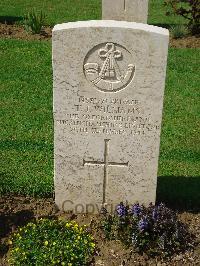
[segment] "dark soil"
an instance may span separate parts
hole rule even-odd
[[[33,40],[47,40],[51,38],[52,34],[52,30],[50,27],[46,27],[42,29],[41,34],[32,34],[31,32],[27,32],[24,28],[23,26],[15,25],[9,25],[1,23],[0,24],[0,38],[14,39]]]
[[[7,38],[11,39],[12,38],[16,39],[33,40],[47,40],[51,39],[52,35],[52,28],[48,27],[44,27],[41,33],[42,34],[33,34],[29,33],[25,30],[23,26],[15,25],[9,25],[1,23],[0,24],[0,38]],[[188,36],[183,38],[177,39],[170,38],[170,47],[181,48],[200,48],[200,37],[198,36]]]
[[[200,36],[186,36],[188,37],[176,39],[170,38],[170,47],[179,48],[200,48]]]
[[[0,235],[1,239],[0,244],[0,266],[6,266],[8,247],[7,243],[10,234],[17,229],[18,226],[24,225],[30,221],[43,217],[56,218],[61,217],[67,220],[75,220],[80,224],[87,224],[92,225],[92,232],[97,240],[98,249],[99,249],[98,253],[95,257],[95,262],[91,265],[108,266],[118,266],[149,265],[155,266],[174,265],[200,265],[200,214],[187,213],[185,212],[179,214],[179,218],[184,222],[188,224],[191,232],[196,236],[196,244],[194,250],[189,250],[183,253],[174,255],[173,257],[166,259],[158,258],[149,258],[146,254],[139,255],[130,249],[126,249],[117,241],[106,241],[100,229],[97,229],[97,224],[100,219],[98,215],[84,215],[74,216],[76,215],[62,213],[57,210],[53,199],[37,199],[29,197],[5,196],[0,198]]]

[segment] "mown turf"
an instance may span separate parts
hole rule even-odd
[[[34,8],[36,11],[42,10],[46,13],[47,19],[46,18],[47,24],[54,25],[58,23],[81,20],[96,19],[100,18],[101,10],[101,0],[43,0],[45,1],[37,0],[31,0],[33,1],[25,0],[15,0],[17,1],[9,0],[5,0],[0,2],[0,15],[3,20],[5,15],[10,19],[19,17],[19,18],[24,16],[30,11]]]
[[[200,175],[200,137],[199,133],[200,123],[200,114],[199,110],[200,94],[200,75],[199,77],[200,69],[199,59],[200,57],[200,49],[174,49],[169,50],[168,67],[166,85],[164,112],[161,143],[160,166],[159,174],[167,176],[173,175],[176,176],[195,176]]]
[[[1,49],[0,54],[1,59],[0,70],[1,112],[1,131],[0,135],[1,143],[1,160],[0,193],[15,193],[28,195],[43,196],[50,195],[53,191],[53,130],[52,107],[52,81],[51,58],[51,47],[50,42],[11,40],[0,40]],[[198,59],[200,55],[200,50],[196,49],[170,49],[169,56],[163,125],[162,129],[160,163],[159,166],[159,174],[164,181],[169,180],[169,185],[171,176],[176,177],[196,177],[200,175],[199,163],[200,155],[199,123],[200,119],[199,114],[199,103],[200,99],[199,90],[200,79],[199,78],[200,64],[198,64]],[[167,192],[167,188],[161,185],[161,191]],[[182,190],[180,185],[175,191]],[[170,191],[170,186],[168,186],[168,191]]]
[[[101,0],[42,0],[14,0],[4,0],[0,2],[0,21],[17,21],[21,19],[30,11],[34,8],[38,11],[42,10],[46,13],[47,17],[46,22],[50,25],[54,25],[60,23],[72,21],[83,20],[101,19]],[[149,17],[148,21],[150,24],[154,24],[158,25],[163,24],[164,26],[169,27],[169,24],[174,24],[185,23],[185,20],[177,16],[170,16],[166,17],[166,13],[167,9],[163,4],[164,0],[149,0]]]
[[[167,79],[166,82],[166,87],[163,122],[161,140],[159,167],[159,173],[157,195],[157,200],[159,201],[166,202],[170,207],[186,210],[191,210],[200,211],[200,195],[199,191],[200,183],[200,115],[199,107],[200,99],[200,66],[199,62],[200,54],[200,49],[170,49],[169,54]]]
[[[52,118],[52,89],[51,50],[49,42],[34,42],[10,40],[0,40],[0,45],[2,49],[0,51],[1,62],[0,67],[0,82],[2,106],[1,107],[1,165],[0,192],[15,192],[23,194],[40,195],[46,195],[52,193],[53,159],[53,141]]]

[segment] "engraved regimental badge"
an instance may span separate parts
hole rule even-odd
[[[133,79],[135,72],[135,67],[132,63],[133,61],[131,53],[127,49],[120,45],[112,43],[104,43],[95,47],[90,51],[88,53],[84,61],[84,72],[87,79],[90,82],[99,90],[105,92],[117,92],[125,88],[130,84]]]

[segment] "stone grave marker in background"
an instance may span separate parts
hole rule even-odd
[[[115,20],[126,21],[143,23],[147,23],[148,13],[148,0],[102,0],[102,19],[105,20]]]
[[[110,21],[87,21],[55,25],[53,32],[53,61],[54,83],[54,124],[55,196],[57,206],[64,211],[71,210],[78,212],[98,212],[102,207],[107,205],[108,209],[123,201],[131,203],[138,201],[145,204],[155,203],[160,136],[168,47],[168,30],[148,25],[128,22]]]

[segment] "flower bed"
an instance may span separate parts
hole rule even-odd
[[[0,197],[0,233],[1,237],[0,254],[1,254],[0,261],[0,266],[8,266],[7,257],[9,245],[8,242],[12,233],[13,232],[17,232],[18,228],[40,219],[40,217],[48,217],[51,219],[57,219],[61,218],[67,221],[76,221],[79,225],[88,224],[91,228],[90,232],[96,241],[96,254],[94,257],[94,262],[91,262],[90,265],[99,265],[110,266],[123,265],[127,266],[136,265],[155,265],[163,263],[166,265],[198,265],[200,257],[200,213],[183,212],[178,215],[179,220],[189,226],[190,232],[196,236],[194,248],[190,248],[185,251],[176,252],[176,253],[170,256],[161,256],[163,255],[150,256],[145,253],[139,253],[131,246],[127,247],[118,240],[107,240],[103,232],[99,227],[102,220],[102,215],[79,215],[75,216],[70,214],[63,214],[56,210],[53,199],[37,199],[29,197]]]

